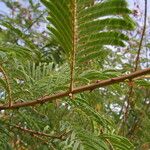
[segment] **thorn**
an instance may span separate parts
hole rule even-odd
[[[73,98],[73,94],[71,93],[69,93],[69,96],[72,100]]]

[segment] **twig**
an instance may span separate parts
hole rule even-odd
[[[129,89],[128,97],[127,101],[127,105],[125,111],[124,116],[123,120],[124,118],[124,122],[125,124],[128,118],[129,110],[129,109],[131,105],[132,96],[133,94],[133,87],[132,85]],[[130,82],[132,82],[131,80]]]
[[[141,38],[138,51],[135,62],[135,69],[134,67],[135,71],[136,71],[138,67],[140,55],[141,50],[144,37],[146,29],[147,15],[147,0],[145,0],[145,9],[144,20],[144,24]]]
[[[145,0],[145,7],[144,22],[143,29],[141,37],[139,46],[137,54],[135,61],[135,64],[134,71],[137,71],[139,62],[140,55],[143,41],[146,29],[147,15],[147,0]],[[131,105],[131,102],[133,94],[133,85],[132,85],[130,87],[129,89],[128,96],[127,104],[124,114],[124,121],[122,122],[121,129],[123,125],[124,124],[125,124],[128,118],[129,112],[130,109],[129,109]],[[133,80],[130,80],[131,84],[132,84],[132,81]]]
[[[63,134],[62,134],[58,136],[48,134],[41,132],[36,131],[29,129],[21,127],[17,125],[15,125],[11,127],[16,128],[20,130],[31,134],[32,135],[43,136],[55,139],[59,139],[62,140],[62,138]]]
[[[123,116],[122,119],[118,128],[118,134],[121,134],[121,132],[127,121],[129,113],[131,103],[133,90],[133,86],[130,86],[128,93],[126,96],[124,101],[125,101],[119,116],[121,116],[122,111],[123,113]],[[125,103],[127,100],[127,107],[126,105],[125,110],[124,113],[123,110],[123,109],[126,103]],[[128,82],[133,82],[131,80]],[[124,131],[123,134],[124,136]]]
[[[24,32],[28,31],[40,18],[48,11],[42,11],[44,12],[40,14],[28,27]]]
[[[34,134],[32,135],[31,133],[30,135],[36,138],[42,142],[43,143],[49,145],[48,141],[47,141],[40,137]]]
[[[115,150],[113,146],[109,140],[107,138],[106,141],[108,143],[110,150]]]
[[[8,96],[9,106],[10,108],[12,104],[12,96],[11,89],[8,77],[3,67],[0,65],[0,70],[2,73],[5,79],[7,86],[8,91],[7,89],[8,92]]]
[[[102,87],[103,87],[117,83],[123,82],[127,80],[131,80],[139,76],[145,75],[146,74],[150,74],[150,68],[148,68],[146,69],[141,70],[125,75],[124,75],[117,77],[105,80],[102,80],[96,83],[92,83],[88,85],[78,87],[73,89],[72,93],[75,94],[80,93],[86,91],[90,91],[97,88]],[[0,110],[13,109],[23,107],[29,106],[33,106],[38,104],[42,104],[46,102],[50,102],[50,101],[65,97],[69,96],[70,92],[71,91],[65,91],[67,92],[63,92],[55,94],[50,96],[46,96],[35,100],[24,102],[20,102],[14,103],[11,107],[4,105],[0,106]]]
[[[44,12],[42,13],[29,25],[24,31],[24,33],[28,31],[41,17],[46,13],[46,11],[42,11]],[[21,37],[23,39],[29,35],[27,35],[26,34]],[[18,39],[17,40],[16,38],[15,43],[17,43]]]

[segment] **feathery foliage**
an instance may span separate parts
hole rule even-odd
[[[122,61],[123,57],[115,53],[116,48],[126,47],[129,39],[127,32],[131,31],[135,28],[135,24],[130,15],[132,12],[128,7],[126,0],[105,0],[101,1],[95,0],[41,0],[46,8],[48,24],[47,27],[49,35],[45,36],[43,32],[39,34],[34,32],[28,28],[33,24],[30,20],[24,22],[30,22],[23,28],[10,22],[11,19],[0,19],[0,25],[6,29],[1,30],[0,41],[0,103],[4,106],[12,103],[12,106],[16,104],[29,103],[35,100],[39,105],[19,108],[15,109],[1,110],[0,115],[0,148],[9,150],[13,149],[20,150],[18,149],[49,150],[47,149],[57,150],[134,150],[138,144],[133,145],[130,141],[133,138],[129,137],[132,127],[128,133],[130,126],[134,125],[132,118],[139,120],[135,116],[141,115],[146,116],[146,114],[142,114],[131,101],[130,107],[134,108],[128,117],[126,122],[123,122],[126,115],[124,107],[128,98],[128,89],[136,83],[134,100],[137,99],[139,107],[142,107],[140,100],[147,95],[149,84],[149,80],[139,79],[133,83],[128,81],[118,84],[113,84],[107,87],[92,89],[88,92],[79,92],[73,96],[72,91],[77,87],[99,82],[101,80],[109,79],[113,81],[113,78],[120,76],[124,73],[128,73],[129,70],[122,69],[118,70],[116,66]],[[43,104],[40,100],[47,97],[49,95],[58,94],[67,90],[69,94],[65,97],[60,99],[50,101],[49,103]],[[31,8],[37,11],[38,6],[32,0],[28,0]],[[10,8],[14,6],[7,1],[6,3]],[[147,105],[145,105],[144,109],[146,113],[148,112]],[[21,7],[18,1],[14,5],[18,4],[19,8]],[[22,41],[20,45],[18,41]],[[9,35],[12,38],[8,39]],[[150,137],[147,134],[147,139]],[[139,92],[141,89],[143,93]],[[147,128],[150,126],[147,124]]]

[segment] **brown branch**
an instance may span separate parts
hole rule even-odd
[[[58,136],[48,134],[41,132],[36,131],[29,129],[21,127],[17,125],[15,125],[11,127],[16,128],[27,133],[32,134],[30,135],[44,136],[50,138],[57,139],[61,139],[62,141],[62,138],[63,134],[62,134]]]
[[[144,37],[146,29],[147,15],[147,0],[145,0],[145,9],[144,18],[144,22],[142,34],[140,42],[138,51],[137,56],[135,62],[135,69],[134,67],[135,71],[136,71],[138,67],[140,55],[141,50]]]
[[[123,119],[120,125],[119,132],[120,132],[124,125],[125,125],[128,118],[129,113],[130,109],[130,106],[132,106],[132,103],[131,103],[133,96],[133,90],[132,79],[128,82],[132,84],[130,85],[128,93],[127,106],[125,107],[125,111],[123,115]],[[140,41],[138,50],[137,55],[135,61],[135,66],[133,70],[136,71],[137,71],[139,62],[140,55],[143,41],[146,29],[147,15],[147,0],[145,0],[145,7],[144,22],[143,29]]]
[[[90,91],[100,87],[103,87],[117,83],[123,82],[127,80],[131,80],[139,76],[145,75],[146,74],[150,74],[150,68],[146,68],[148,69],[145,69],[133,72],[133,73],[128,74],[113,78],[105,80],[102,80],[96,83],[92,83],[88,85],[78,87],[73,89],[72,94],[75,94],[80,93],[86,91]],[[50,96],[46,96],[35,100],[24,102],[20,102],[14,103],[14,104],[10,106],[12,107],[6,106],[4,105],[0,106],[0,110],[13,109],[23,107],[29,106],[33,106],[38,104],[42,104],[46,102],[50,102],[50,101],[65,97],[69,96],[70,92],[71,91],[65,91],[67,92],[63,92],[55,94]]]
[[[11,89],[8,77],[3,67],[0,65],[0,70],[2,73],[5,79],[7,86],[8,97],[9,107],[11,107],[12,101],[12,96]]]
[[[140,41],[138,50],[137,55],[135,60],[135,64],[134,71],[137,71],[140,57],[141,50],[144,37],[146,29],[147,15],[147,0],[145,0],[145,7],[144,22],[143,29]],[[130,109],[130,106],[132,106],[132,98],[134,94],[133,93],[133,89],[132,80],[130,80],[131,85],[129,89],[128,96],[127,105],[125,109],[124,118],[123,123],[122,121],[121,129],[123,125],[125,125],[128,118],[129,113]]]

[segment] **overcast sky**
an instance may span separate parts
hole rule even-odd
[[[9,11],[9,9],[2,3],[4,2],[1,2],[3,0],[0,0],[0,9],[0,13],[8,13]],[[128,0],[127,0],[131,9],[132,9],[134,5],[133,5],[135,0]],[[140,7],[144,8],[144,0],[136,0],[137,1],[140,3]],[[148,1],[148,8],[150,8],[150,0],[146,0]],[[149,14],[148,14],[150,17],[150,9],[148,9]]]

